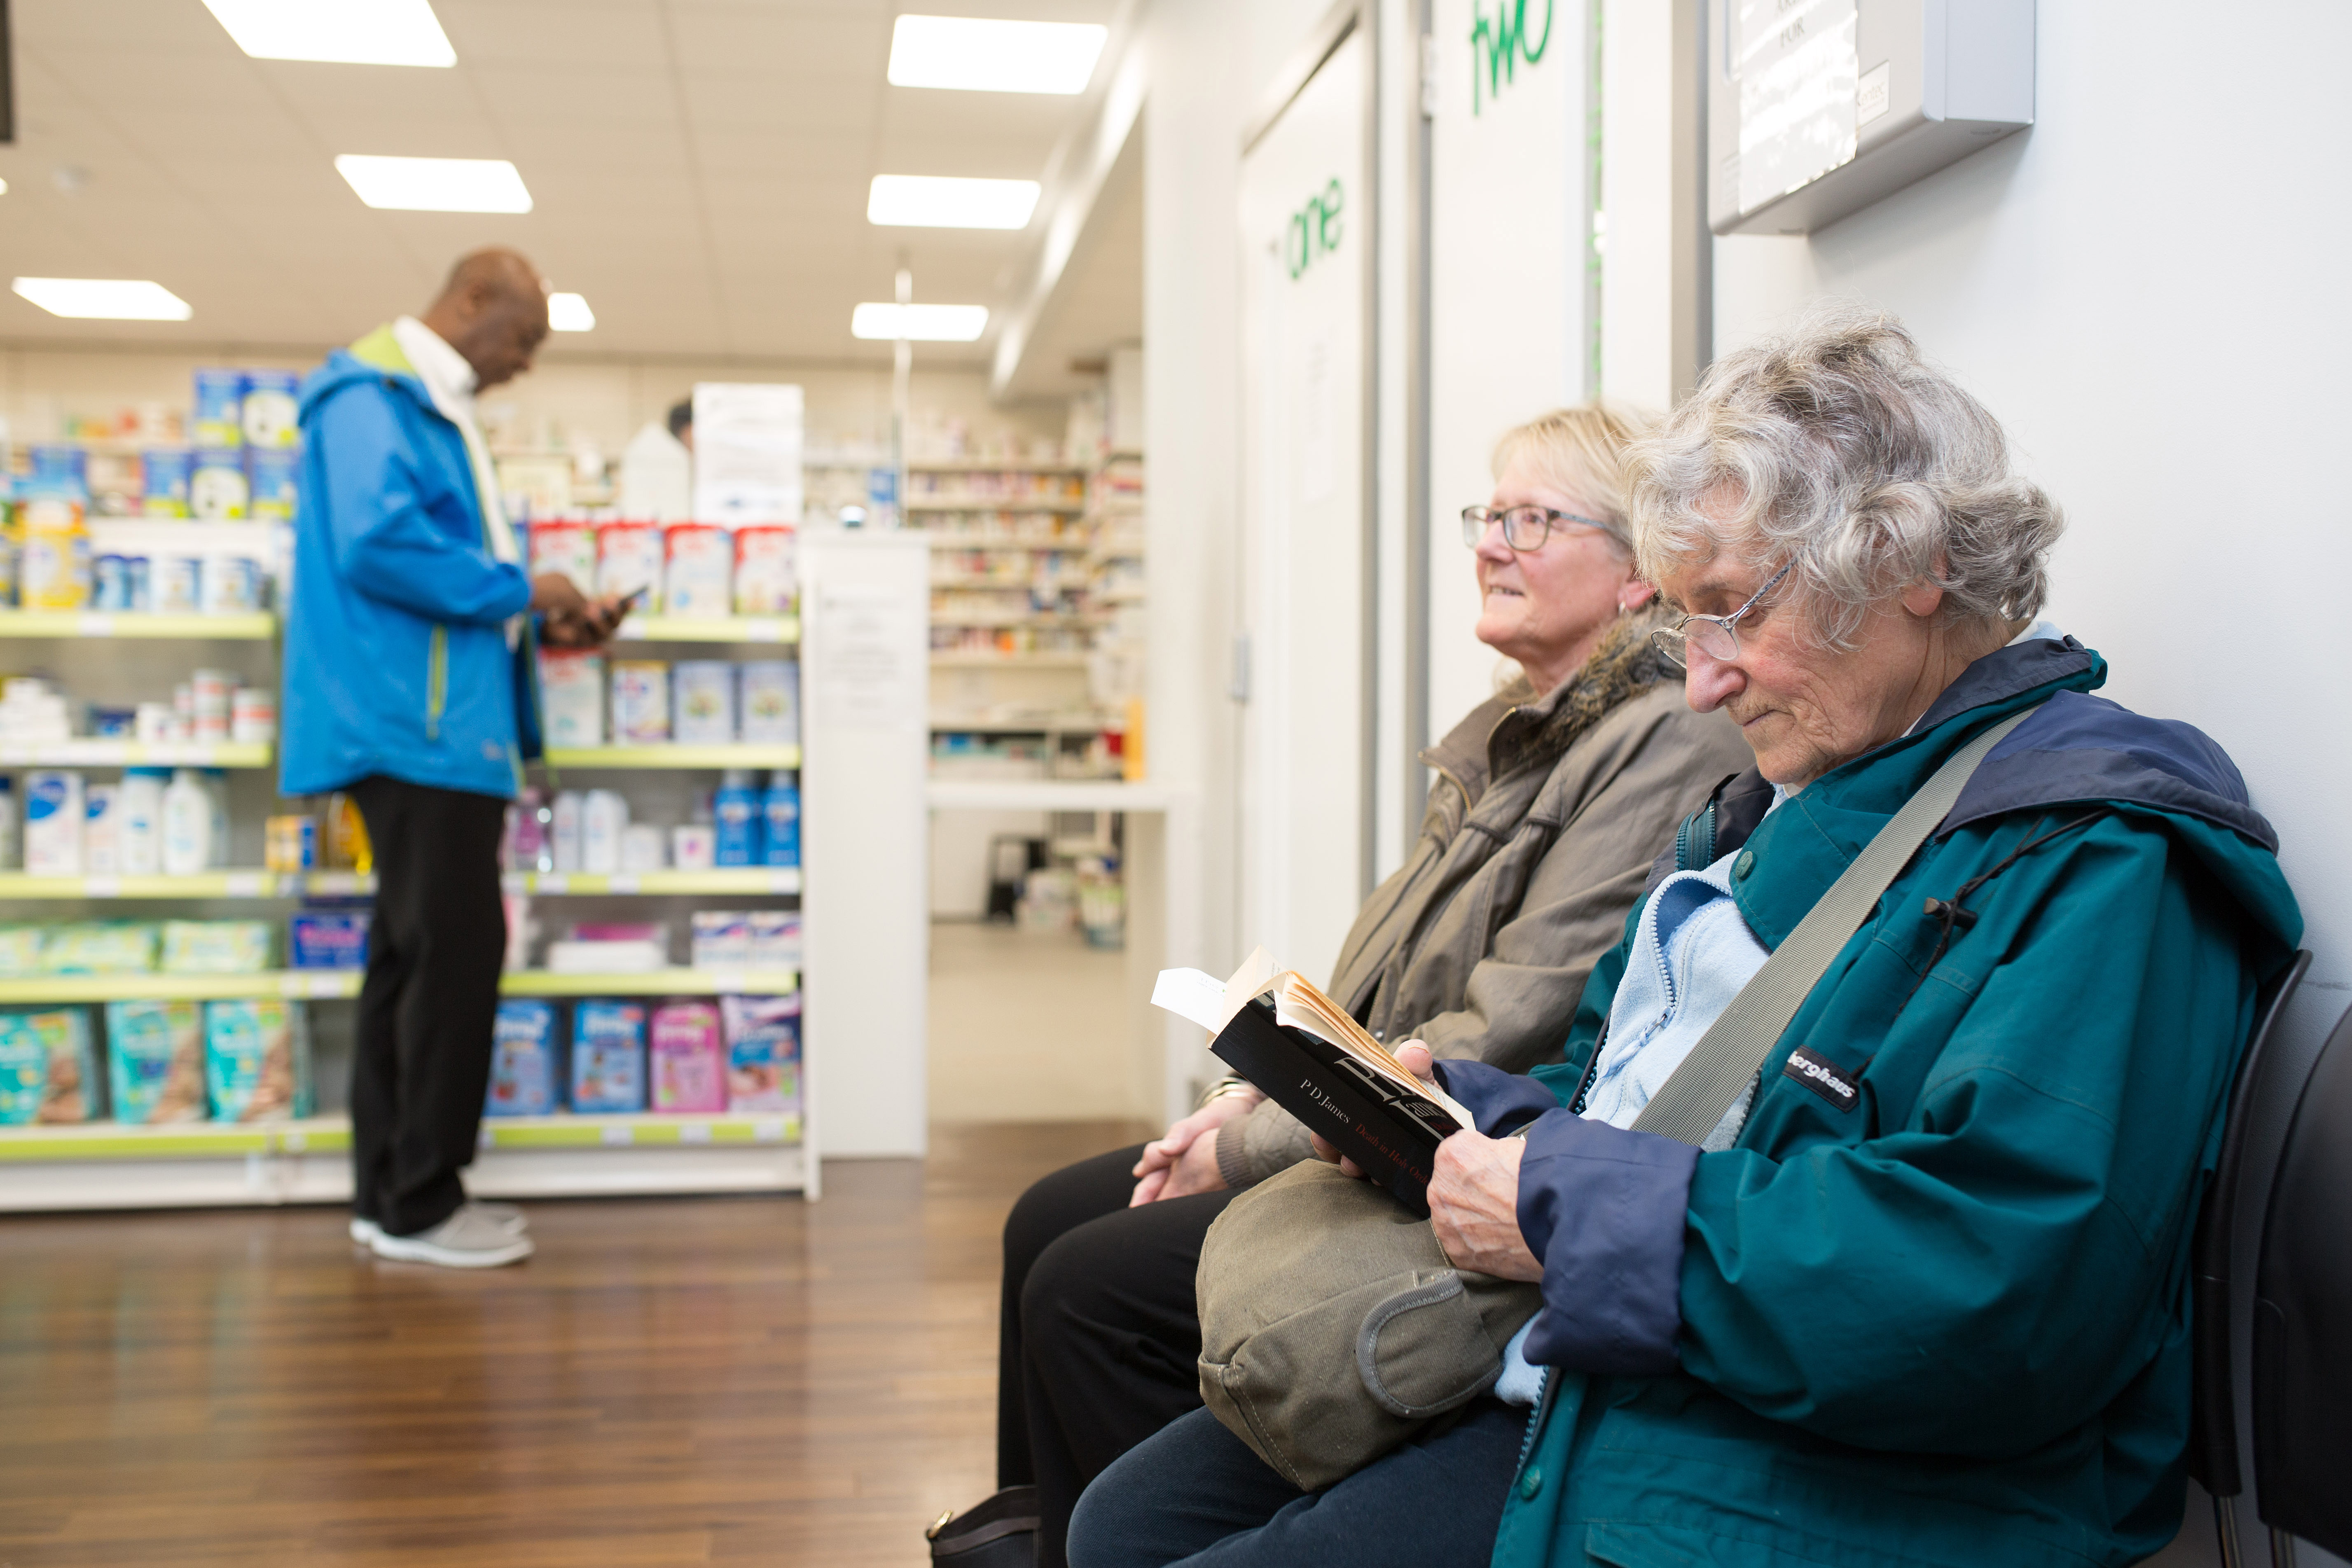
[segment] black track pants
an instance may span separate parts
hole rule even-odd
[[[491,796],[421,785],[378,775],[351,786],[371,840],[378,884],[366,970],[359,1001],[351,1090],[356,1213],[395,1235],[413,1235],[437,1226],[466,1201],[459,1173],[474,1157],[488,1082],[506,932],[499,860],[506,802]]]

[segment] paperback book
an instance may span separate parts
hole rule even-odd
[[[1442,1089],[1418,1079],[1362,1026],[1296,971],[1278,971],[1261,947],[1224,983],[1197,969],[1168,970],[1160,973],[1152,1001],[1211,1031],[1211,1051],[1346,1156],[1409,1210],[1425,1216],[1435,1150],[1445,1136],[1475,1124],[1469,1112]]]

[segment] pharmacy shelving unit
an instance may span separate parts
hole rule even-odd
[[[264,1124],[81,1125],[0,1128],[0,1211],[344,1202],[350,1195],[348,1119],[330,1115]],[[785,1114],[593,1114],[485,1119],[482,1149],[467,1178],[479,1195],[508,1197],[819,1190],[819,1170],[807,1131],[805,1073],[802,1110]],[[246,867],[184,876],[42,876],[0,871],[0,919],[36,920],[62,904],[84,913],[144,914],[160,905],[285,907],[300,897],[370,895],[375,879],[364,872],[325,870],[283,874]],[[205,1000],[269,996],[333,1004],[357,996],[357,970],[278,970],[250,974],[0,975],[0,1005],[88,1005],[129,998]],[[43,655],[71,689],[76,641],[276,642],[276,616],[0,611],[0,637],[63,643]],[[606,875],[509,872],[506,889],[530,897],[795,899],[803,883],[797,868],[722,868]],[[545,997],[767,994],[798,990],[798,970],[666,969],[641,973],[585,975],[525,970],[503,977],[502,994]],[[80,739],[0,748],[0,768],[175,765],[260,770],[275,761],[271,746]],[[798,746],[590,747],[551,757],[558,770],[798,768]],[[635,644],[739,645],[750,651],[799,642],[797,619],[776,616],[714,619],[633,616],[619,639]]]

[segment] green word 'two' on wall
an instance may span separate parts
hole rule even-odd
[[[1474,117],[1481,111],[1484,100],[1498,96],[1504,86],[1515,81],[1517,66],[1523,61],[1531,66],[1540,61],[1548,47],[1553,18],[1553,0],[1544,0],[1541,36],[1530,37],[1528,27],[1528,0],[1496,0],[1496,15],[1490,19],[1486,14],[1484,0],[1473,0],[1474,26],[1471,33]]]
[[[1333,177],[1322,191],[1309,197],[1302,208],[1289,217],[1283,253],[1288,275],[1295,282],[1316,259],[1337,250],[1342,237],[1341,216],[1345,195],[1339,179]]]

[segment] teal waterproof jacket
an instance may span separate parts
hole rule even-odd
[[[1487,1131],[1526,1130],[1518,1217],[1547,1273],[1528,1358],[1549,1366],[1493,1552],[1496,1568],[1840,1565],[2029,1568],[2128,1563],[2162,1547],[2181,1520],[2189,1400],[2189,1246],[2258,984],[2287,961],[2302,926],[2270,834],[2224,752],[2200,733],[2092,698],[2105,665],[2072,639],[2018,644],[1972,666],[1909,734],[1828,773],[1761,819],[1733,862],[1733,899],[1761,942],[1775,948],[1910,794],[1957,748],[2007,714],[2046,704],[1991,752],[1960,801],[1833,963],[1766,1063],[1751,1111],[1733,1148],[1708,1153],[1572,1114],[1640,918],[1588,984],[1562,1065],[1520,1078],[1452,1061],[1443,1070]]]
[[[525,761],[539,754],[535,646],[529,623],[510,647],[505,623],[528,606],[531,582],[520,564],[499,562],[486,545],[476,481],[461,433],[436,407],[387,327],[333,354],[304,384],[300,404],[305,448],[286,646],[281,790],[290,795],[331,791],[374,773],[462,792],[512,797]]]

